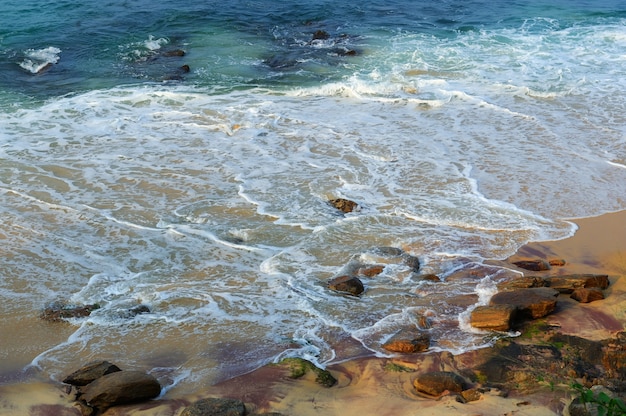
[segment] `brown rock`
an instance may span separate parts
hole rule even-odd
[[[562,293],[571,293],[578,288],[593,288],[606,289],[609,285],[608,275],[584,274],[572,274],[574,275],[569,275],[546,277],[545,279],[549,287],[557,290]]]
[[[364,291],[364,287],[362,282],[358,277],[349,275],[344,275],[331,279],[328,283],[328,287],[332,290],[348,293],[356,296],[360,294]]]
[[[329,202],[332,206],[341,211],[345,213],[349,213],[355,211],[359,207],[357,203],[356,202],[341,198],[330,200],[329,201]]]
[[[604,294],[601,289],[593,288],[588,289],[586,288],[579,288],[574,290],[569,297],[581,303],[589,303],[595,301],[605,299]]]
[[[246,412],[244,403],[238,400],[225,398],[208,398],[197,401],[184,409],[180,416],[244,416]]]
[[[359,275],[370,277],[376,276],[384,271],[384,265],[374,264],[376,265],[365,265],[357,269],[356,272]]]
[[[386,351],[401,353],[414,353],[426,351],[430,345],[430,337],[426,334],[423,333],[419,334],[415,334],[415,331],[405,330],[395,335],[382,346]]]
[[[93,310],[99,309],[100,305],[96,304],[90,305],[72,305],[61,302],[54,302],[43,310],[40,316],[42,319],[50,321],[59,321],[70,318],[76,318],[89,316]]]
[[[432,274],[426,274],[424,275],[419,275],[417,278],[420,280],[435,282],[440,282],[441,280],[438,275]]]
[[[508,331],[511,327],[513,317],[516,311],[516,307],[514,306],[503,304],[504,305],[483,306],[479,306],[474,309],[471,314],[470,321],[471,326],[481,329],[500,331]]]
[[[96,361],[88,364],[75,371],[63,379],[63,383],[78,386],[84,386],[105,375],[115,372],[121,371],[121,369],[115,365],[107,361]]]
[[[481,399],[482,397],[482,392],[477,389],[469,389],[461,392],[461,395],[466,402],[477,401]]]
[[[104,375],[85,386],[80,389],[79,400],[85,402],[89,407],[103,411],[112,406],[137,402],[148,400],[157,397],[161,391],[161,387],[158,381],[152,376],[140,371],[119,371]]]
[[[447,392],[461,393],[465,388],[465,382],[463,378],[456,373],[443,371],[422,374],[415,379],[413,383],[415,388],[418,392],[437,397]]]
[[[183,50],[177,49],[173,49],[175,50],[168,50],[163,52],[162,55],[165,57],[181,57],[185,56],[185,52]]]
[[[526,288],[543,287],[547,286],[547,284],[543,277],[537,276],[522,276],[516,278],[512,280],[506,281],[498,285],[498,287],[501,291],[508,290]]]
[[[536,271],[545,271],[550,269],[550,265],[546,261],[539,259],[534,260],[524,260],[513,262],[513,264],[520,268],[527,270]]]
[[[567,262],[563,259],[550,259],[548,262],[550,266],[561,267],[565,265],[566,263]]]
[[[607,371],[607,375],[612,378],[625,382],[626,382],[626,331],[621,331],[615,338],[608,341],[602,359],[602,363]]]
[[[510,305],[516,308],[516,318],[529,318],[536,319],[545,316],[554,311],[557,301],[558,291],[550,288],[541,287],[539,288],[517,289],[517,290],[498,292],[490,299],[490,306],[501,305]]]

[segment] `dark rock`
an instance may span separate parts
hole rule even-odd
[[[414,353],[426,351],[430,345],[430,337],[424,333],[415,333],[415,330],[402,330],[382,345],[385,350],[398,353]]]
[[[172,50],[168,50],[163,52],[162,55],[165,57],[181,57],[185,56],[185,52],[183,50],[179,49],[176,49]]]
[[[545,271],[550,269],[549,263],[545,261],[540,259],[534,260],[526,260],[516,261],[512,263],[520,268],[527,270],[536,271]]]
[[[344,213],[350,213],[358,209],[360,207],[359,206],[356,202],[341,198],[337,198],[339,199],[333,199],[328,201],[333,207],[343,212]]]
[[[323,30],[318,30],[313,34],[312,39],[313,40],[326,40],[330,38],[330,34],[327,32]]]
[[[470,323],[473,327],[486,330],[503,331],[508,331],[511,327],[514,315],[517,309],[515,306],[503,304],[504,305],[482,306],[478,306],[471,312]]]
[[[100,305],[96,304],[88,305],[72,305],[61,302],[54,302],[43,310],[40,316],[42,319],[55,322],[70,318],[88,317],[92,311],[100,308]]]
[[[584,274],[572,274],[574,275],[569,275],[546,277],[545,279],[549,287],[557,290],[562,293],[572,293],[575,289],[582,288],[593,288],[606,289],[609,285],[608,275]]]
[[[414,380],[413,385],[418,392],[437,397],[447,392],[461,393],[465,388],[466,384],[464,379],[456,373],[443,371],[433,372],[423,374],[419,376]]]
[[[520,318],[522,319],[526,318],[535,319],[545,316],[554,311],[556,304],[559,292],[550,288],[541,287],[539,288],[517,289],[517,290],[498,292],[490,299],[490,306],[501,305],[509,305],[514,306],[517,310],[515,316],[516,319]]]
[[[180,70],[185,73],[189,73],[190,72],[190,68],[189,65],[185,64],[180,67]]]
[[[62,383],[78,386],[84,386],[105,375],[115,372],[121,371],[121,369],[115,365],[107,361],[99,361],[90,363],[73,372],[64,379]]]
[[[390,258],[399,257],[404,264],[409,267],[415,272],[418,272],[420,268],[420,262],[418,257],[411,255],[407,253],[403,250],[396,247],[390,247],[384,246],[371,249],[371,253],[378,255],[382,257]]]
[[[364,285],[358,277],[354,276],[347,275],[343,275],[332,279],[328,282],[328,287],[332,290],[348,293],[356,296],[360,294],[364,291]]]
[[[595,301],[605,299],[604,294],[601,289],[593,288],[588,289],[586,288],[576,288],[569,297],[581,303],[589,303]]]
[[[238,400],[225,398],[207,398],[195,402],[184,409],[180,416],[244,416],[246,412],[244,403]]]
[[[99,411],[103,411],[110,407],[118,405],[139,402],[151,399],[157,397],[161,391],[161,387],[158,381],[152,376],[140,371],[119,371],[104,375],[85,386],[80,388],[79,400],[85,403],[90,407]]]
[[[133,316],[146,313],[150,313],[151,312],[150,308],[146,305],[142,304],[129,309],[128,312]]]

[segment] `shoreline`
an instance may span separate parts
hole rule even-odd
[[[161,399],[134,405],[112,407],[103,415],[178,416],[187,405],[203,397],[228,397],[244,401],[250,412],[305,416],[326,415],[358,416],[367,415],[467,415],[513,414],[518,415],[559,415],[574,395],[565,382],[561,385],[537,384],[537,391],[506,391],[492,387],[484,390],[479,400],[461,403],[452,395],[433,399],[418,395],[412,384],[418,374],[431,371],[463,371],[478,364],[482,360],[488,363],[491,347],[458,355],[431,352],[399,355],[393,358],[364,357],[330,365],[326,368],[337,380],[337,384],[329,388],[318,385],[310,374],[298,379],[291,378],[286,367],[278,365],[269,365],[206,388],[201,394]],[[550,330],[565,336],[573,336],[592,341],[606,341],[625,329],[626,321],[626,233],[626,210],[589,218],[572,220],[578,227],[574,235],[563,240],[530,243],[523,246],[512,256],[489,264],[511,266],[513,261],[532,259],[564,259],[564,264],[536,274],[555,276],[570,274],[608,274],[611,285],[605,290],[605,299],[581,305],[566,295],[559,296],[556,310],[544,319]],[[65,386],[23,371],[12,375],[3,374],[0,378],[9,382],[0,386],[0,415],[55,415],[68,416],[81,414],[64,391]],[[85,363],[76,363],[77,368]]]

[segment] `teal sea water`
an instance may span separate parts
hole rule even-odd
[[[0,15],[0,202],[0,360],[57,379],[83,362],[102,357],[153,372],[170,391],[189,392],[286,356],[302,356],[322,365],[360,355],[388,355],[379,345],[405,326],[430,332],[433,350],[458,352],[489,345],[494,337],[467,327],[470,309],[488,300],[498,281],[516,275],[511,269],[484,265],[485,259],[504,259],[527,241],[564,238],[576,231],[570,220],[626,208],[626,8],[620,1],[326,1],[314,2],[274,1],[30,1],[4,0]],[[16,343],[6,336],[16,323],[54,301],[102,306],[87,318],[71,319],[62,341],[15,357]],[[325,283],[355,262],[386,265],[381,275],[363,278],[366,290],[359,298],[330,292]],[[397,247],[421,259],[421,273],[437,273],[442,282],[423,281],[397,258],[376,255],[375,247]],[[342,216],[325,201],[343,197],[359,203],[360,210]],[[24,345],[46,345],[27,338],[59,330],[52,324],[24,334]],[[128,309],[145,304],[151,313],[128,315]],[[431,327],[419,328],[425,316]]]

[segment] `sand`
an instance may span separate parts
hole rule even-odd
[[[496,415],[537,416],[562,414],[564,406],[573,396],[568,388],[545,389],[522,396],[513,394],[506,396],[496,388],[485,392],[480,400],[462,404],[449,395],[436,400],[419,396],[412,386],[413,379],[421,372],[433,370],[451,370],[472,365],[480,354],[472,353],[461,355],[424,353],[393,358],[360,358],[329,366],[328,370],[339,380],[335,387],[327,388],[315,383],[313,375],[309,374],[299,379],[290,378],[288,368],[277,366],[267,366],[250,373],[207,388],[201,395],[171,398],[166,394],[163,398],[139,405],[111,408],[103,415],[178,416],[186,405],[202,397],[228,397],[243,400],[251,411],[262,413],[273,411],[288,415],[306,416],[325,415],[357,416],[376,415]],[[574,236],[566,240],[532,243],[524,246],[511,258],[500,261],[502,264],[521,259],[564,259],[566,264],[543,273],[560,274],[585,273],[608,274],[612,285],[605,291],[606,299],[588,304],[580,304],[566,297],[560,297],[557,310],[547,318],[551,325],[560,327],[560,332],[597,340],[607,339],[626,327],[626,280],[622,277],[626,272],[626,211],[573,221],[580,227]],[[64,391],[64,387],[38,378],[36,374],[26,379],[4,379],[4,384],[0,386],[0,415],[23,416],[67,416],[80,414]],[[400,364],[405,371],[391,371],[390,364]]]

